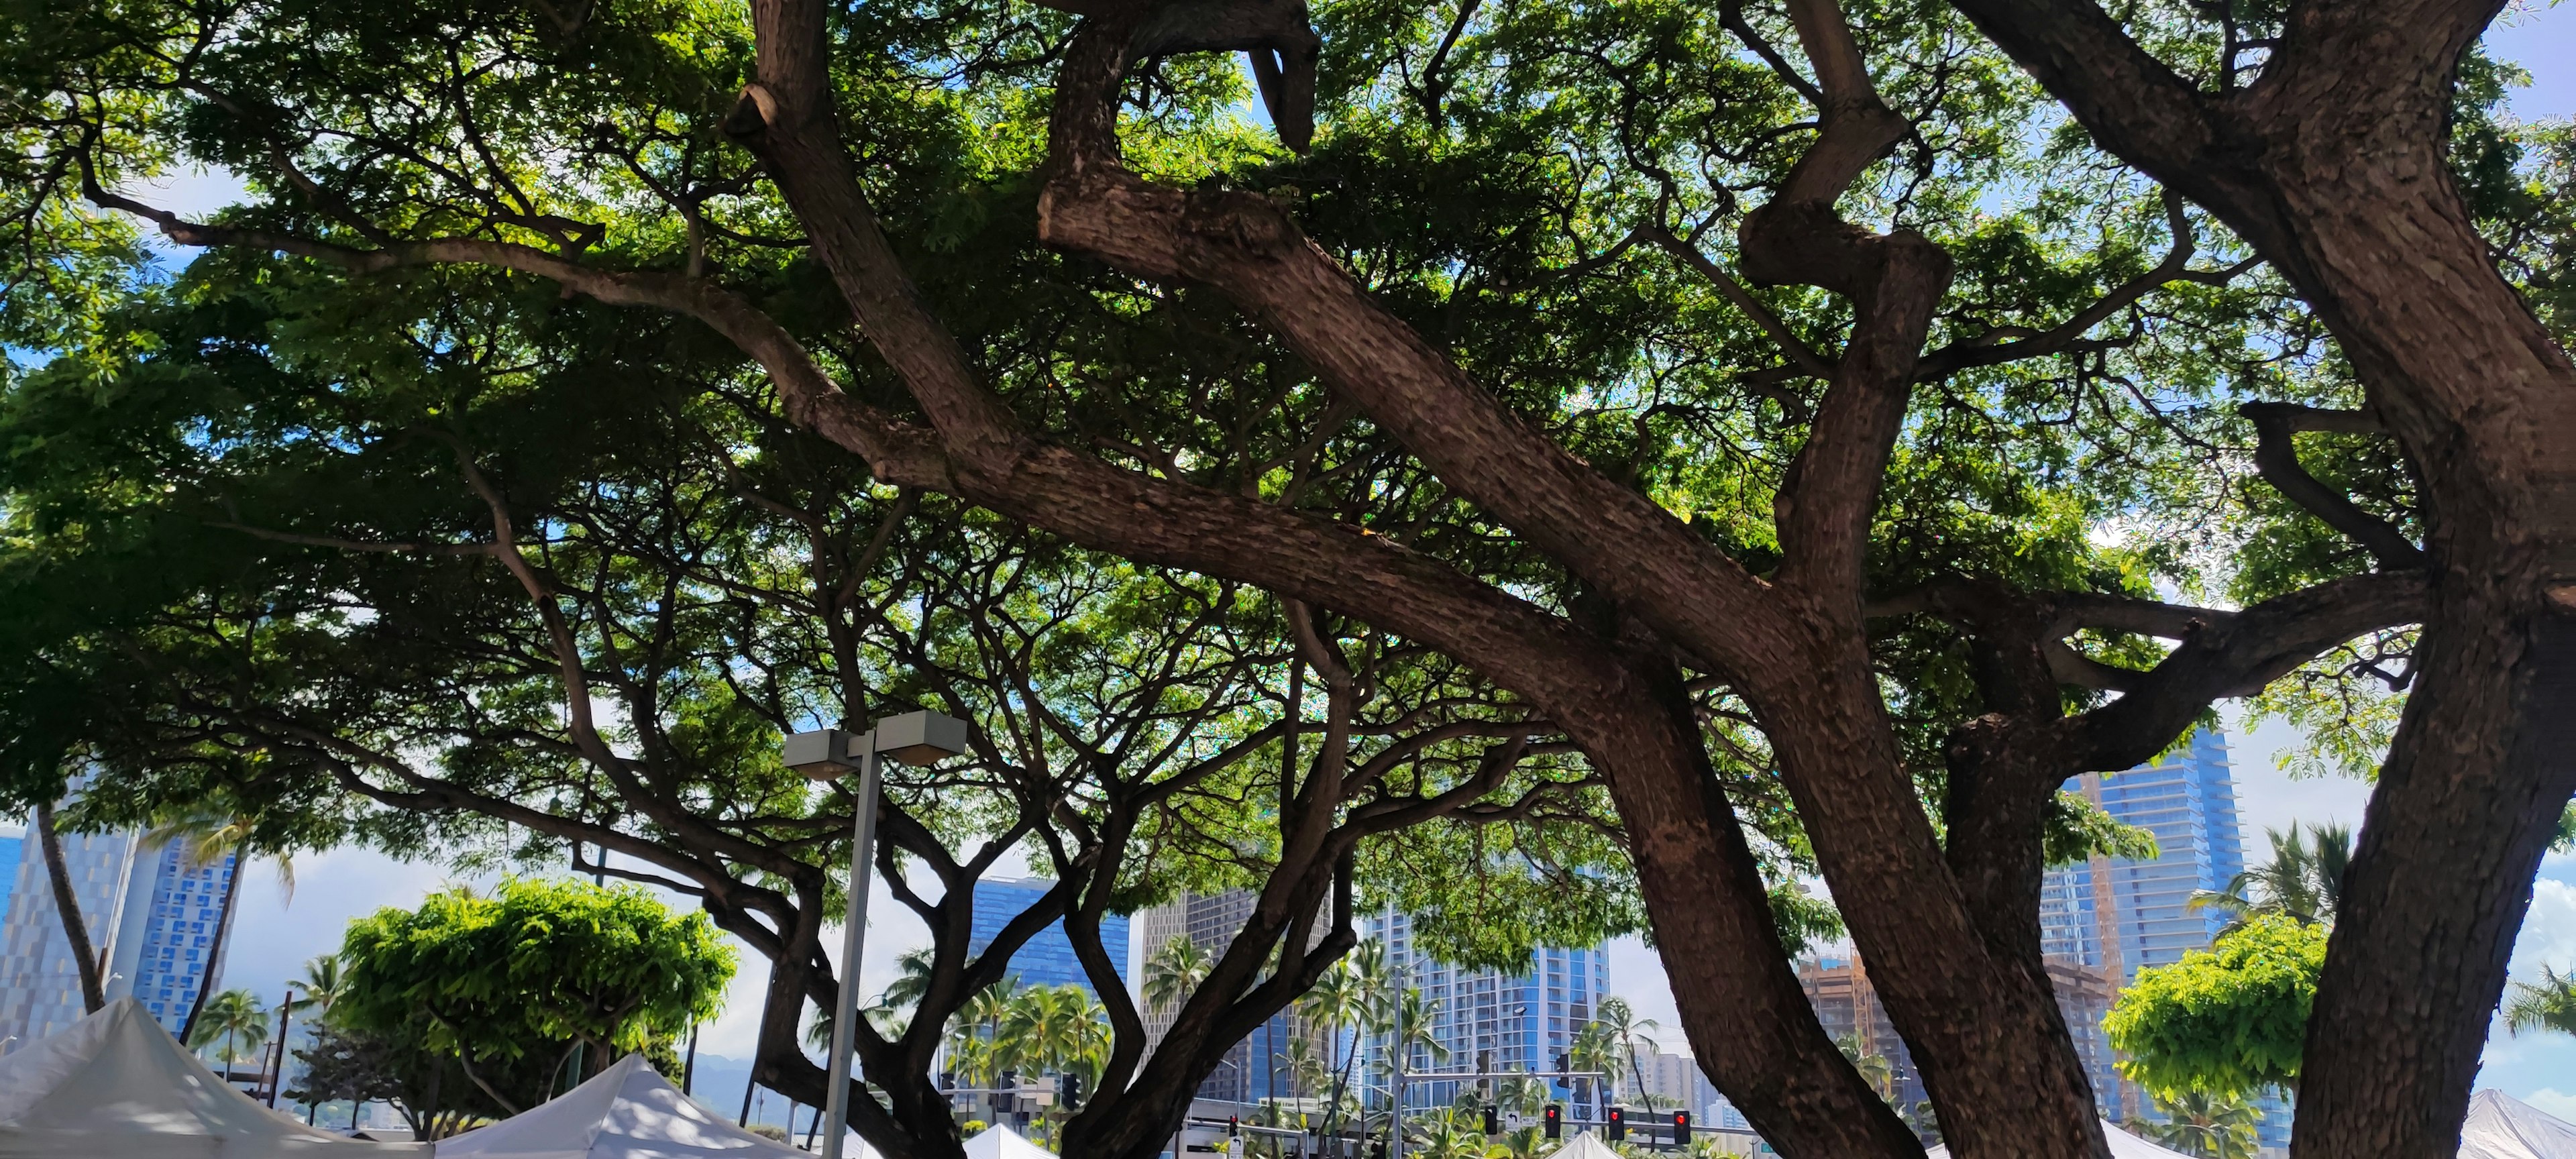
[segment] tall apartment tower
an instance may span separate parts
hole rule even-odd
[[[1434,1011],[1432,1035],[1446,1053],[1436,1059],[1418,1046],[1406,1063],[1407,1072],[1475,1071],[1482,1062],[1497,1072],[1552,1070],[1609,991],[1606,946],[1538,949],[1529,970],[1515,975],[1440,962],[1417,947],[1409,915],[1385,912],[1370,919],[1363,934],[1382,943],[1388,968],[1405,986],[1422,991]],[[1460,1082],[1407,1082],[1404,1102],[1409,1109],[1447,1105],[1459,1095]],[[1552,1084],[1552,1094],[1578,1122],[1592,1119],[1599,1096],[1577,1101],[1566,1083]],[[1389,1044],[1375,1036],[1364,1047],[1371,1083],[1383,1082]]]
[[[1156,1008],[1142,999],[1143,965],[1176,938],[1186,938],[1213,958],[1223,955],[1252,914],[1258,897],[1250,890],[1235,889],[1212,894],[1183,893],[1169,902],[1137,912],[1133,924],[1139,935],[1135,952],[1139,966],[1131,976],[1139,991],[1137,1002],[1145,1024],[1148,1054],[1159,1047],[1172,1026],[1179,1007]],[[1333,1057],[1329,1030],[1295,1014],[1292,1008],[1269,1019],[1232,1047],[1198,1089],[1198,1098],[1245,1103],[1294,1097],[1298,1094],[1290,1063],[1294,1042],[1302,1040],[1318,1058]],[[1313,938],[1319,942],[1327,931],[1318,927]]]
[[[2044,879],[2041,910],[2042,945],[2070,1027],[2105,1114],[2117,1121],[2154,1113],[2149,1098],[2115,1071],[2115,1056],[2101,1030],[2101,1015],[2143,968],[2173,964],[2190,952],[2206,948],[2230,919],[2224,911],[2188,907],[2195,891],[2222,889],[2246,867],[2226,737],[2214,730],[2202,730],[2160,761],[2114,774],[2086,774],[2063,785],[2100,805],[2115,820],[2147,829],[2154,834],[2161,855],[2150,861],[2103,857],[2051,870]],[[2287,1146],[2288,1104],[2266,1098],[2262,1142],[2266,1148]]]
[[[139,833],[63,834],[64,862],[102,970],[106,998],[135,997],[162,1025],[177,1033],[201,987],[221,984],[221,962],[212,956],[222,898],[235,867],[230,854],[210,866],[190,867],[175,846],[141,846]],[[22,841],[11,872],[11,903],[0,921],[0,1054],[64,1030],[85,1015],[78,977],[37,840],[32,833]]]
[[[1058,883],[1047,879],[987,879],[976,882],[969,954],[980,955],[1012,920],[1039,902]],[[1075,985],[1089,992],[1094,989],[1059,919],[1021,945],[1011,958],[1009,973],[1025,986]],[[1119,915],[1106,915],[1100,923],[1102,943],[1122,983],[1133,977],[1129,964],[1129,918]]]
[[[2042,887],[2042,953],[2110,972],[2122,986],[2134,981],[2140,968],[2177,962],[2187,952],[2206,948],[2229,919],[2225,912],[2187,908],[2195,890],[2219,890],[2244,869],[2244,855],[2225,738],[2214,730],[2202,730],[2183,749],[2156,763],[2113,774],[2089,774],[2067,781],[2064,787],[2097,803],[2115,820],[2149,829],[2157,840],[2161,856],[2149,862],[2101,857],[2049,871]]]

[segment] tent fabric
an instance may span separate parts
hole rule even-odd
[[[430,1148],[361,1142],[311,1128],[261,1106],[225,1082],[178,1043],[134,999],[115,1000],[60,1033],[0,1058],[0,1155],[14,1159],[236,1159],[427,1156]]]
[[[966,1159],[1057,1159],[1053,1153],[1029,1141],[1006,1126],[994,1125],[966,1141],[963,1146]]]
[[[1614,1151],[1591,1130],[1586,1130],[1579,1133],[1563,1146],[1548,1155],[1545,1159],[1621,1159],[1618,1153]]]
[[[2103,1131],[2112,1159],[2190,1159],[2186,1155],[2141,1138],[2113,1124],[2106,1119],[2102,1123]],[[1927,1150],[1927,1159],[1948,1159],[1949,1153],[1946,1146],[1937,1146]]]
[[[806,1152],[761,1137],[725,1121],[669,1084],[638,1053],[629,1055],[565,1094],[516,1116],[436,1143],[436,1159],[729,1159],[811,1159]]]
[[[2459,1159],[2576,1159],[2576,1126],[2540,1111],[2495,1089],[2476,1092],[2463,1127]]]

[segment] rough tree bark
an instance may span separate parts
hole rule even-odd
[[[2550,827],[2576,783],[2576,527],[2576,369],[2499,273],[2451,179],[2445,153],[2452,82],[2459,58],[2500,8],[2487,0],[2295,4],[2262,76],[2248,89],[2203,90],[2144,51],[2090,0],[1955,0],[1956,4],[2068,106],[2106,148],[2218,214],[2289,279],[2327,324],[2361,377],[2373,419],[2401,443],[2420,478],[2431,591],[2409,703],[2368,809],[2310,1027],[2294,1147],[2298,1155],[2437,1157],[2455,1149],[2479,1055]],[[2331,497],[2301,499],[2331,523],[2350,518]],[[2357,531],[2384,556],[2412,545]]]

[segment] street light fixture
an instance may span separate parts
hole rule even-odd
[[[882,719],[869,732],[854,734],[830,728],[785,736],[782,754],[784,763],[807,778],[828,782],[857,771],[854,837],[842,951],[842,980],[836,1002],[825,1117],[834,1126],[824,1139],[823,1159],[841,1159],[845,1138],[861,959],[882,758],[924,766],[966,751],[967,723],[926,710]]]

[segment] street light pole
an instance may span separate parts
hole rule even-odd
[[[836,1001],[824,1120],[830,1124],[822,1153],[823,1159],[841,1159],[847,1130],[855,1024],[880,783],[881,757],[924,766],[961,753],[966,749],[966,722],[935,713],[916,712],[883,719],[866,733],[854,735],[837,730],[820,730],[789,735],[783,746],[783,763],[809,778],[832,781],[854,770],[860,775],[855,799],[852,859],[845,916],[840,985]]]
[[[880,774],[875,730],[854,739],[859,750],[859,785],[856,791],[853,849],[845,915],[841,979],[836,1003],[825,1114],[832,1127],[824,1142],[823,1159],[841,1159],[846,1131],[855,1016],[865,929],[865,908],[870,879]]]

